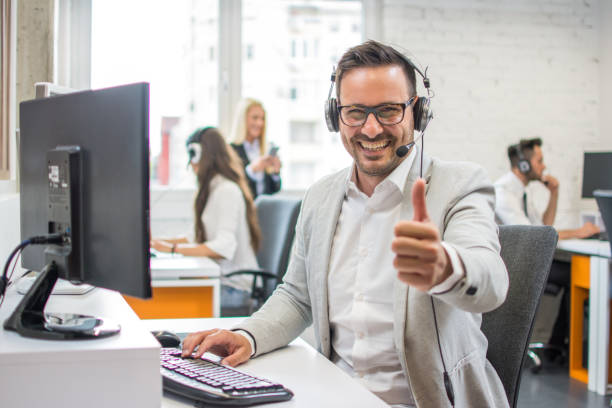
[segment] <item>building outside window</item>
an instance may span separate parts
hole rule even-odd
[[[215,0],[129,0],[92,0],[91,88],[99,88],[143,81],[150,82],[150,132],[152,185],[195,186],[195,180],[186,166],[185,138],[197,127],[218,124],[224,108],[219,108],[220,89],[239,87],[241,97],[253,97],[262,101],[267,111],[268,140],[280,146],[279,154],[283,162],[282,175],[284,189],[305,189],[317,179],[350,163],[350,158],[338,141],[339,135],[327,132],[322,109],[330,87],[330,73],[343,51],[362,41],[361,33],[354,28],[362,26],[361,1],[242,0],[240,9],[241,31],[219,26],[221,1]],[[231,36],[235,30],[242,33],[241,76],[237,81],[219,74],[221,54],[226,51],[220,44],[220,31]]]

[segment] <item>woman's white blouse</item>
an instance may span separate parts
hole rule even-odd
[[[210,196],[202,214],[202,221],[205,227],[207,238],[205,244],[212,250],[221,255],[223,259],[218,260],[223,275],[239,269],[258,269],[256,257],[250,242],[250,237],[246,211],[246,205],[242,192],[237,184],[220,175],[216,175],[211,181],[210,188]],[[222,280],[223,284],[247,291],[251,290],[252,276],[244,275]]]

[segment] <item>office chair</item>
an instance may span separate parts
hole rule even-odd
[[[511,407],[516,407],[522,368],[533,327],[534,317],[546,284],[558,237],[554,228],[547,226],[512,225],[499,227],[499,235],[501,247],[501,256],[507,268],[509,276],[509,289],[506,300],[498,309],[483,314],[481,328],[489,343],[487,357],[497,372],[504,386]]]
[[[244,274],[253,275],[253,280],[250,302],[239,307],[221,307],[221,313],[222,317],[237,316],[247,316],[259,309],[281,281],[288,265],[297,219],[299,212],[301,200],[295,198],[272,195],[259,195],[255,201],[256,208],[262,235],[262,241],[261,246],[256,255],[257,260],[260,270],[240,270],[229,273],[227,277]]]

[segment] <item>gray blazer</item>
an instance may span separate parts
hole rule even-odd
[[[508,403],[502,383],[486,357],[487,341],[480,329],[481,313],[492,310],[503,303],[508,289],[507,271],[499,253],[500,249],[494,217],[494,189],[483,169],[471,163],[442,161],[425,157],[423,164],[426,186],[426,203],[430,218],[438,227],[445,242],[455,247],[465,267],[466,277],[449,291],[434,296],[442,352],[454,389],[456,407],[507,407]],[[350,169],[346,169],[321,180],[311,187],[305,195],[297,225],[292,256],[283,282],[260,310],[239,326],[252,334],[256,342],[256,356],[286,345],[313,322],[318,350],[329,359],[331,352],[327,280],[331,247]],[[430,296],[396,280],[394,286],[394,339],[396,350],[418,407],[450,407],[443,383],[443,367],[437,344]],[[409,194],[402,203],[401,219],[413,219],[411,199]],[[416,159],[406,181],[406,191],[411,191],[412,184],[418,177],[419,164]]]

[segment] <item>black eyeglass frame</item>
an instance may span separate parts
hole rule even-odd
[[[371,113],[373,114],[380,125],[385,126],[392,126],[402,122],[405,116],[405,111],[407,107],[412,105],[416,98],[416,96],[409,98],[408,101],[400,103],[385,103],[381,104],[371,107],[366,106],[357,104],[351,105],[342,105],[337,107],[338,111],[338,115],[343,124],[350,127],[358,127],[362,126],[366,123],[368,118]],[[378,109],[384,106],[390,106],[388,105],[401,106],[402,108],[402,113],[401,117],[397,122],[391,123],[383,123],[380,119],[378,115]],[[353,125],[347,124],[344,120],[342,116],[342,108],[349,108],[352,107],[363,109],[366,113],[362,123]]]

